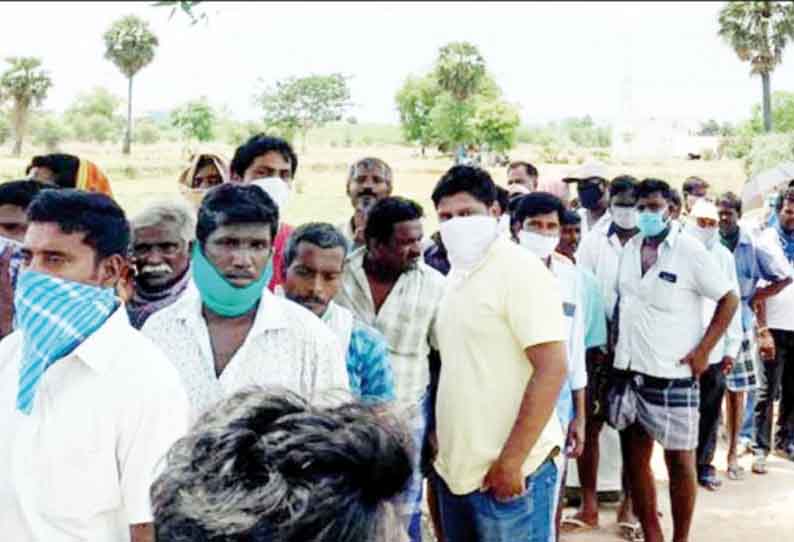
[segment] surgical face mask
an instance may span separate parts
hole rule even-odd
[[[535,254],[539,258],[543,260],[547,259],[557,247],[560,239],[559,235],[549,236],[523,230],[519,231],[519,242],[522,247],[526,248]]]
[[[633,207],[617,206],[613,205],[611,209],[612,220],[617,226],[624,230],[632,230],[637,227],[638,217],[638,213]]]
[[[665,210],[658,211],[643,211],[639,213],[638,218],[638,224],[637,224],[641,234],[645,237],[654,237],[662,233],[669,224],[669,217],[665,216]]]
[[[716,226],[712,227],[702,227],[697,224],[687,224],[685,228],[686,233],[700,240],[707,248],[711,248],[717,240],[718,233],[718,229]]]
[[[291,194],[291,186],[279,177],[273,176],[272,177],[258,178],[251,181],[248,184],[256,185],[263,189],[270,197],[282,212],[288,204]]]
[[[477,216],[455,217],[440,224],[440,232],[443,243],[447,250],[448,258],[453,269],[460,271],[471,271],[484,257],[488,249],[499,235],[499,224],[496,218],[486,215],[475,215]]]
[[[590,183],[578,190],[579,199],[582,207],[589,210],[597,207],[602,198],[604,193],[599,185]]]

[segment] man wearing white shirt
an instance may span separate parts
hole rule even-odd
[[[274,239],[278,228],[278,208],[259,186],[224,184],[211,190],[204,199],[198,217],[196,239],[191,266],[195,285],[179,301],[154,315],[148,320],[142,331],[163,348],[181,376],[191,402],[193,417],[198,416],[220,400],[249,385],[281,386],[291,390],[310,400],[316,400],[324,391],[349,388],[345,363],[338,340],[317,317],[299,305],[273,295],[267,288]]]
[[[725,334],[710,353],[709,366],[700,378],[700,417],[697,456],[698,483],[707,490],[714,491],[721,487],[721,483],[712,464],[716,446],[723,399],[727,388],[726,376],[730,373],[738,357],[742,341],[741,311],[737,310]],[[735,263],[731,252],[719,242],[718,222],[719,218],[717,208],[712,202],[702,199],[695,202],[690,210],[689,219],[682,231],[700,240],[715,259],[724,275],[728,277],[737,296],[740,295]],[[704,325],[708,324],[714,315],[715,303],[708,299],[703,302],[703,313]]]
[[[30,223],[23,245],[23,269],[19,279],[16,298],[17,330],[0,344],[0,476],[0,523],[3,540],[18,542],[116,541],[149,542],[155,539],[148,491],[157,474],[158,464],[175,441],[186,433],[188,425],[188,402],[176,372],[156,346],[133,328],[113,289],[123,269],[130,233],[123,211],[107,196],[67,190],[42,191],[27,210]]]
[[[662,542],[663,536],[657,510],[655,481],[649,464],[655,441],[662,445],[671,482],[670,491],[674,529],[673,539],[679,542],[688,541],[694,509],[697,486],[694,451],[697,446],[699,397],[698,377],[707,369],[710,354],[729,325],[737,309],[739,301],[730,282],[702,244],[672,225],[669,214],[670,188],[666,182],[647,178],[636,187],[639,235],[627,242],[618,272],[618,339],[614,365],[616,370],[609,396],[609,423],[620,431],[625,449],[624,455],[636,512],[642,526],[645,542]],[[704,331],[702,305],[705,298],[718,302],[713,317]]]
[[[609,226],[609,201],[607,173],[607,169],[605,165],[599,162],[587,162],[564,179],[563,183],[576,183],[580,207],[579,212],[582,217],[581,234],[583,238],[591,231]]]

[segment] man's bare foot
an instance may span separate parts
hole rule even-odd
[[[638,521],[636,517],[633,513],[630,501],[623,499],[618,510],[617,515],[617,522],[619,523],[634,524]]]

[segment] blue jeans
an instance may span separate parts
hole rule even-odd
[[[526,479],[526,492],[522,495],[504,502],[496,500],[489,492],[478,491],[462,496],[452,494],[447,485],[437,474],[432,477],[435,486],[442,526],[447,542],[549,542],[555,539],[554,519],[556,508],[556,498],[558,479],[557,467],[552,460],[548,460]]]

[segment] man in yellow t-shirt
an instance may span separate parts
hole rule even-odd
[[[451,265],[447,291],[439,310],[436,331],[443,360],[436,403],[438,452],[434,480],[445,538],[456,541],[498,541],[547,542],[552,539],[558,472],[555,460],[565,439],[553,413],[566,373],[562,303],[557,281],[538,258],[500,233],[495,210],[496,187],[486,171],[466,166],[455,166],[442,177],[432,194],[441,224],[441,235],[448,252]]]

